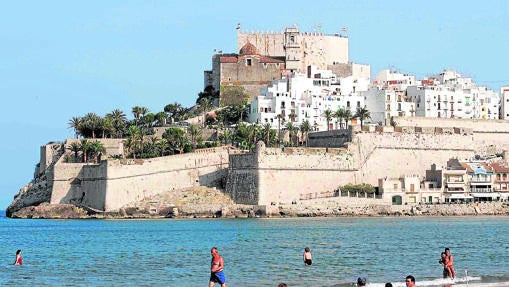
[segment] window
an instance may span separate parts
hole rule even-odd
[[[350,101],[347,101],[347,107],[350,107]]]
[[[393,189],[396,190],[398,189],[398,184],[393,184]]]
[[[252,59],[251,58],[247,58],[246,61],[246,65],[248,66],[252,66]]]

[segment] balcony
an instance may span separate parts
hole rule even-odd
[[[452,187],[452,189],[457,188],[464,188],[465,184],[464,182],[447,182],[446,185],[446,187],[451,189]]]

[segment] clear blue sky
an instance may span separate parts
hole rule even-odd
[[[478,82],[498,91],[501,85],[509,85],[509,1],[366,1],[172,1],[4,1],[0,2],[0,92],[3,109],[0,118],[2,137],[0,148],[3,160],[0,171],[0,209],[5,209],[21,187],[32,179],[34,168],[39,159],[39,147],[51,141],[61,141],[73,135],[67,124],[70,118],[94,112],[102,116],[118,107],[129,115],[132,107],[138,105],[148,107],[151,112],[161,111],[165,105],[176,101],[186,106],[192,105],[203,88],[203,71],[211,68],[211,59],[214,49],[220,49],[224,52],[236,52],[236,25],[240,22],[244,31],[280,31],[296,22],[301,31],[312,31],[320,24],[322,32],[333,34],[347,26],[350,39],[350,60],[359,63],[370,64],[373,74],[385,68],[392,68],[421,77],[450,68],[472,77]]]

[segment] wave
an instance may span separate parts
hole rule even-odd
[[[453,280],[448,278],[439,278],[427,280],[417,281],[416,284],[419,287],[509,287],[509,281],[502,281],[494,282],[498,279],[499,280],[502,278],[484,278],[472,276],[463,277],[457,278]],[[372,283],[368,283],[365,287],[385,287],[386,282],[374,282]],[[333,285],[332,287],[349,287],[356,286],[356,284],[350,283],[346,283],[342,284]],[[391,282],[394,287],[406,287],[405,282]],[[486,279],[489,279],[488,283]]]

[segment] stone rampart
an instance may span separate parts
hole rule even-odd
[[[105,156],[112,155],[122,155],[123,153],[123,145],[124,139],[101,138],[100,138],[96,138],[92,139],[87,139],[89,142],[98,141],[102,143],[106,151],[105,152]],[[66,146],[68,146],[74,142],[80,143],[82,139],[67,139],[65,143]]]
[[[202,185],[207,186],[220,186],[226,176],[228,164],[228,148],[215,148],[206,153],[193,153],[141,160],[106,160],[98,164],[87,164],[65,163],[61,159],[55,166],[55,177],[51,199],[51,203],[72,203],[106,211],[114,211],[127,204],[141,200],[156,194],[175,189]]]
[[[318,132],[313,132],[308,134],[308,147],[332,147],[334,148],[343,147],[346,142],[350,142],[352,138],[351,136],[352,132],[352,128],[348,129],[344,129],[328,131]]]
[[[255,153],[233,159],[228,180],[227,191],[235,201],[242,203],[264,205],[295,202],[300,200],[303,194],[317,194],[331,191],[340,186],[350,183],[356,184],[367,183],[377,186],[379,178],[415,174],[425,175],[425,172],[433,163],[442,168],[450,158],[471,159],[477,154],[483,155],[504,152],[508,147],[509,138],[506,138],[505,133],[499,134],[502,129],[501,125],[493,132],[487,131],[483,133],[474,132],[477,128],[447,126],[443,127],[422,127],[376,127],[373,132],[362,132],[360,127],[352,127],[352,141],[345,143],[345,148],[340,149],[330,148],[268,148],[259,144]],[[328,140],[335,141],[338,135],[345,136],[344,132],[331,131],[320,133],[322,144]],[[248,181],[243,182],[240,178]]]

